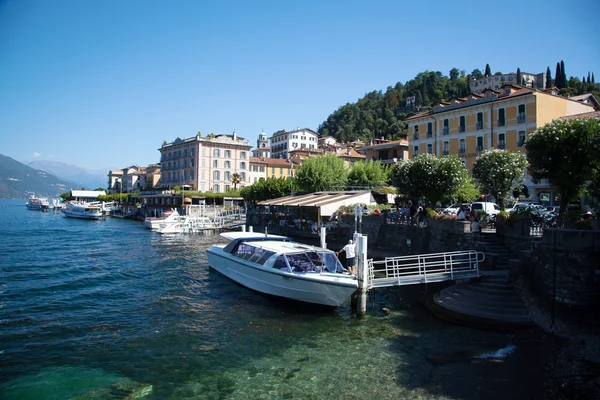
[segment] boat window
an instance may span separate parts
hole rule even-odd
[[[285,256],[281,255],[276,259],[276,260],[273,267],[275,268],[282,269],[288,269],[288,266],[285,259]]]
[[[289,264],[293,272],[317,272],[317,269],[310,259],[306,253],[298,253],[296,254],[289,254],[286,256]]]
[[[336,272],[343,272],[344,270],[343,266],[341,264],[335,254],[330,252],[323,252],[319,254],[323,260],[324,265],[324,269],[328,271],[333,273]]]
[[[253,255],[254,251],[255,248],[245,243],[241,243],[237,248],[232,254],[239,258],[248,259]]]
[[[264,250],[262,256],[256,262],[259,264],[264,265],[266,261],[274,255],[276,253],[266,250]],[[286,267],[287,269],[287,266]]]
[[[264,252],[265,251],[261,248],[256,248],[256,249],[253,254],[249,261],[256,262],[257,262],[258,259],[260,259]]]

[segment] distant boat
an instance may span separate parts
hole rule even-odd
[[[30,210],[42,211],[45,207],[46,209],[50,207],[50,202],[45,198],[41,198],[31,197],[26,205],[26,207]]]
[[[206,250],[209,266],[229,278],[249,288],[263,293],[314,304],[337,307],[350,300],[351,296],[358,288],[357,279],[343,268],[334,251],[323,248],[293,242],[287,237],[246,232],[221,233],[221,236],[232,241],[228,244],[215,244]]]
[[[62,213],[67,217],[86,219],[98,219],[102,218],[103,214],[101,206],[96,204],[80,203],[69,202],[62,210]]]

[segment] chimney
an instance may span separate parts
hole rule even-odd
[[[351,149],[349,146],[347,149],[347,155],[350,155],[351,153]]]
[[[237,138],[236,130],[234,128],[233,135],[233,140],[236,140]]]

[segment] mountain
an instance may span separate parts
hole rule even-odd
[[[72,188],[76,188],[73,183],[60,179],[53,175],[46,172],[34,169],[11,158],[0,154],[0,198],[26,198],[34,194],[40,196],[56,197]]]
[[[29,167],[52,174],[61,179],[75,183],[75,187],[78,189],[84,188],[89,190],[93,190],[100,187],[105,188],[107,187],[108,175],[109,169],[90,170],[61,162],[57,162],[44,160],[36,160],[27,164]]]

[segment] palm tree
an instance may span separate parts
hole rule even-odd
[[[241,175],[238,173],[234,173],[231,178],[231,181],[234,186],[234,189],[237,189],[237,185],[241,183],[242,182]]]

